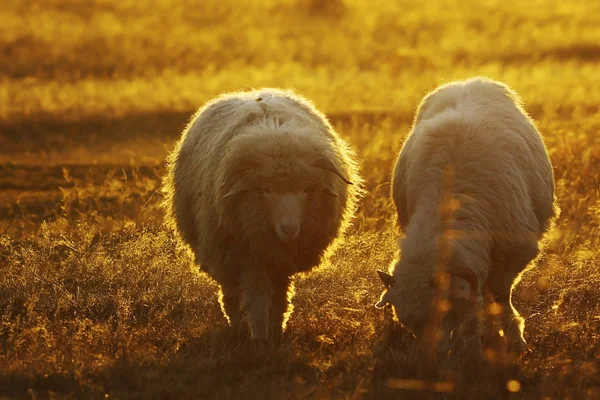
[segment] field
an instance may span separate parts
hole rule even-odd
[[[257,398],[397,398],[439,396],[462,398],[600,399],[600,98],[600,1],[529,0],[517,7],[501,0],[474,1],[247,0],[117,1],[34,0],[5,2],[0,9],[0,193],[0,398],[32,398]],[[373,308],[383,288],[375,270],[387,268],[395,253],[396,226],[389,185],[392,164],[409,130],[419,99],[440,83],[480,74],[504,81],[518,91],[545,138],[554,168],[561,215],[543,256],[515,290],[516,306],[526,319],[526,337],[531,351],[516,360],[497,360],[485,377],[474,381],[456,374],[443,381],[425,381],[415,365],[420,356],[391,323],[391,313]],[[230,335],[216,299],[216,285],[192,265],[187,254],[162,225],[161,186],[166,157],[194,109],[221,92],[264,86],[289,87],[312,99],[359,154],[367,191],[348,236],[330,264],[296,280],[295,308],[282,344],[261,346]]]

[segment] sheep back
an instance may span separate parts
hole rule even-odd
[[[544,142],[533,121],[523,109],[520,97],[504,84],[486,78],[475,78],[441,86],[426,96],[419,106],[411,132],[405,142],[394,167],[392,196],[398,213],[398,222],[405,235],[417,208],[427,206],[438,208],[441,200],[445,175],[452,174],[451,192],[458,208],[453,211],[454,228],[479,230],[480,238],[490,239],[478,242],[495,247],[497,251],[509,253],[527,246],[536,246],[533,251],[537,254],[536,243],[548,229],[558,212],[554,191],[553,171]],[[489,271],[484,263],[476,273],[481,282],[486,280]],[[479,226],[465,226],[460,221],[479,220]]]

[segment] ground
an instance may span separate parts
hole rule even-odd
[[[475,1],[243,0],[166,1],[100,0],[85,2],[60,0],[5,3],[0,10],[0,260],[0,397],[5,398],[390,398],[439,392],[459,398],[544,398],[579,399],[600,397],[600,167],[600,2],[533,0],[518,4],[497,0]],[[519,92],[546,141],[555,172],[558,199],[562,212],[544,255],[515,289],[515,305],[525,317],[530,352],[508,363],[497,362],[491,374],[475,382],[456,376],[446,381],[417,380],[419,354],[391,321],[390,312],[373,308],[383,288],[375,270],[387,268],[394,255],[396,230],[389,183],[392,164],[409,130],[418,101],[440,83],[480,74],[505,82]],[[220,92],[263,86],[291,87],[313,100],[358,152],[367,192],[347,237],[329,265],[298,279],[295,306],[284,341],[278,346],[259,346],[231,335],[217,304],[215,284],[193,267],[186,252],[162,225],[160,185],[167,155],[193,111]]]

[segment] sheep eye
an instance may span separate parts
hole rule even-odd
[[[310,188],[305,188],[304,190],[304,194],[309,194],[310,192]]]
[[[268,188],[267,187],[263,188],[264,195],[265,194],[271,194],[271,190]]]

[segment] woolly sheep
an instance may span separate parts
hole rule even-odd
[[[500,322],[510,351],[522,351],[527,347],[523,336],[524,322],[511,303],[512,290],[528,264],[538,256],[540,242],[559,212],[555,199],[553,171],[543,140],[533,121],[523,110],[520,97],[505,84],[480,77],[443,85],[426,96],[419,106],[412,129],[397,159],[392,182],[393,198],[398,214],[398,223],[404,235],[398,242],[399,254],[393,264],[392,275],[378,271],[386,287],[376,307],[392,304],[398,321],[422,338],[431,333],[431,327],[441,326],[443,334],[439,345],[440,352],[448,349],[450,334],[470,315],[479,315],[477,332],[482,333],[482,307],[493,301],[501,306]],[[448,327],[443,320],[437,325],[431,325],[436,316],[433,310],[446,298],[451,308],[465,313]]]
[[[176,230],[183,241],[193,252],[196,264],[220,285],[219,301],[223,312],[232,327],[238,328],[245,317],[253,339],[263,340],[280,336],[292,308],[293,274],[309,271],[324,260],[350,222],[362,189],[354,152],[334,130],[323,114],[306,99],[288,91],[266,88],[261,90],[224,94],[208,103],[194,115],[168,159],[168,172],[165,183],[167,224]]]

